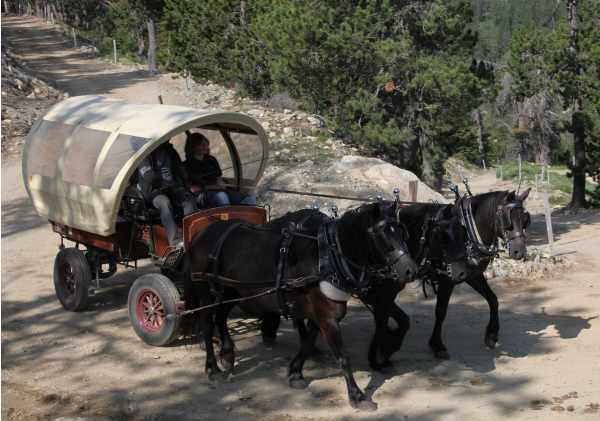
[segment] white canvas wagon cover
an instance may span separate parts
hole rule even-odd
[[[154,104],[136,104],[100,96],[80,96],[70,98],[57,104],[41,119],[36,122],[29,133],[24,147],[22,160],[24,184],[37,212],[50,220],[100,235],[114,234],[120,202],[131,176],[141,161],[162,143],[188,130],[198,129],[206,134],[213,133],[218,135],[224,145],[219,149],[226,154],[219,158],[227,182],[246,190],[255,187],[263,173],[268,157],[268,141],[262,126],[250,116],[236,112],[200,110],[178,106]]]

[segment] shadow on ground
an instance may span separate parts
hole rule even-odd
[[[2,353],[3,369],[38,370],[40,382],[57,375],[68,375],[74,384],[94,382],[89,367],[111,379],[95,394],[93,408],[101,407],[103,415],[131,419],[145,418],[144,414],[153,413],[156,419],[197,419],[235,415],[238,419],[253,418],[259,413],[265,420],[291,411],[299,405],[316,410],[347,409],[346,397],[342,387],[343,381],[325,346],[320,340],[318,346],[325,352],[307,363],[305,374],[311,384],[308,390],[299,391],[288,388],[286,382],[287,365],[297,350],[297,337],[290,323],[284,321],[276,346],[269,350],[262,345],[256,322],[240,315],[230,322],[237,348],[237,363],[234,376],[226,383],[210,383],[202,372],[204,354],[198,346],[184,340],[169,348],[152,348],[141,343],[130,328],[126,310],[128,286],[140,273],[129,272],[116,275],[115,282],[125,284],[95,298],[92,308],[86,312],[68,313],[61,308],[53,295],[43,295],[27,300],[2,299]],[[382,407],[381,419],[402,416],[402,396],[412,387],[435,390],[442,388],[458,401],[466,399],[483,384],[487,393],[496,398],[489,403],[498,413],[509,415],[529,405],[533,397],[518,391],[531,380],[525,375],[514,375],[508,379],[494,374],[499,360],[551,353],[554,346],[550,338],[557,335],[563,340],[573,339],[590,326],[590,319],[579,317],[577,307],[559,314],[519,313],[513,307],[539,308],[543,303],[541,291],[534,291],[501,308],[501,342],[496,350],[488,350],[482,344],[487,312],[485,306],[459,302],[451,306],[445,329],[446,343],[452,356],[450,361],[434,360],[427,348],[427,340],[433,324],[431,301],[411,301],[402,304],[412,317],[412,326],[402,350],[393,357],[394,369],[384,374],[374,373],[360,384],[377,400],[378,393],[395,393],[395,409]],[[370,372],[366,359],[367,348],[373,328],[372,315],[359,305],[353,305],[343,323],[344,338],[354,369],[358,372]],[[433,420],[452,413],[455,407],[420,414],[420,419]],[[509,391],[512,399],[502,399]]]

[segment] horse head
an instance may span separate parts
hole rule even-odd
[[[410,255],[407,244],[407,231],[405,226],[396,220],[395,211],[389,206],[396,206],[389,203],[379,202],[364,205],[354,210],[346,212],[339,220],[338,228],[341,242],[343,242],[344,253],[348,255],[350,260],[357,260],[371,271],[379,272],[387,278],[400,282],[407,282],[412,281],[417,271],[417,266]]]
[[[526,254],[526,230],[530,224],[531,220],[530,214],[526,210],[523,205],[524,200],[528,197],[531,189],[527,189],[519,195],[514,192],[509,192],[505,197],[502,203],[498,206],[496,214],[496,235],[503,239],[507,247],[507,251],[510,258],[518,260],[525,258]]]

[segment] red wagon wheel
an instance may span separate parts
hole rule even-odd
[[[137,301],[136,314],[143,328],[150,332],[155,332],[160,331],[165,320],[166,314],[164,307],[159,295],[154,291],[150,289],[146,289],[141,292]]]
[[[128,300],[129,315],[131,324],[135,332],[145,343],[155,346],[163,346],[168,344],[176,338],[179,332],[180,319],[177,315],[177,306],[180,300],[179,292],[171,280],[162,274],[153,273],[142,276],[135,281],[130,290]],[[166,317],[171,315],[175,317]]]

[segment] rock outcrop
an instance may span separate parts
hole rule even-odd
[[[341,157],[335,157],[318,162],[309,159],[294,165],[281,165],[273,164],[267,171],[259,187],[259,197],[262,201],[270,204],[273,216],[281,215],[289,211],[316,205],[325,210],[330,209],[334,203],[341,213],[353,206],[361,205],[361,201],[306,196],[272,192],[268,189],[279,189],[310,193],[317,193],[338,196],[353,197],[374,200],[378,197],[394,200],[393,190],[398,187],[401,200],[408,200],[408,181],[418,180],[418,201],[445,203],[445,199],[422,182],[412,173],[375,158],[370,158],[354,155],[346,155]]]

